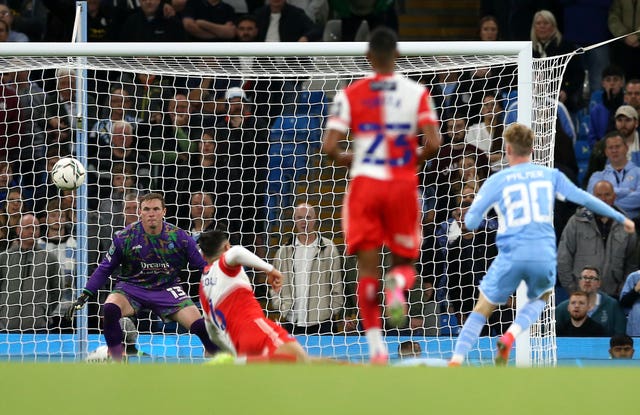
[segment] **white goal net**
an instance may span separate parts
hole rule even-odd
[[[331,269],[326,273],[309,272],[305,281],[291,273],[280,296],[269,292],[261,273],[251,273],[256,295],[269,317],[293,328],[310,354],[359,361],[367,357],[366,342],[358,320],[355,296],[356,271],[354,258],[345,257],[340,221],[347,171],[335,168],[320,154],[321,138],[330,103],[337,90],[370,71],[363,44],[155,44],[10,45],[0,58],[0,138],[0,203],[0,359],[70,360],[82,358],[105,342],[101,334],[101,305],[112,286],[108,283],[71,324],[61,317],[108,249],[113,233],[137,220],[136,199],[147,192],[162,192],[167,205],[166,220],[190,232],[196,238],[204,229],[225,228],[233,241],[284,267],[294,264],[294,235],[306,225],[324,237],[312,262]],[[404,327],[385,330],[392,357],[401,341],[412,340],[421,343],[424,358],[449,358],[459,329],[478,294],[476,287],[495,255],[495,219],[490,218],[479,232],[469,233],[458,221],[486,176],[503,166],[501,132],[505,123],[518,119],[536,130],[536,162],[552,165],[556,102],[564,60],[532,61],[529,42],[487,43],[401,43],[398,71],[429,86],[440,114],[445,145],[421,174],[424,214],[424,241],[418,265],[419,277],[409,296],[410,319]],[[125,323],[130,352],[144,353],[149,359],[194,361],[204,357],[198,338],[150,313],[144,311]],[[517,342],[518,363],[541,365],[555,364],[554,318],[552,308],[532,331],[529,340]],[[75,156],[87,166],[87,183],[75,192],[58,190],[49,180],[48,172],[55,161],[64,156]],[[515,301],[496,312],[470,359],[481,363],[490,362],[495,338],[512,321]],[[198,273],[184,270],[184,288],[197,303]],[[311,205],[317,218],[294,218],[299,203]]]

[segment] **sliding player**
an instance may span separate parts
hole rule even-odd
[[[399,326],[406,320],[406,306],[405,291],[411,289],[416,275],[415,264],[421,242],[417,170],[425,160],[437,154],[441,141],[438,126],[438,120],[429,92],[422,86],[394,72],[396,59],[398,55],[396,34],[388,28],[377,28],[371,33],[367,57],[376,74],[354,82],[336,95],[323,140],[323,151],[337,165],[350,168],[350,182],[343,212],[343,225],[348,254],[356,254],[358,263],[358,281],[357,292],[358,306],[368,344],[371,363],[386,364],[388,360],[388,349],[383,339],[379,298],[379,282],[381,277],[380,254],[382,246],[386,245],[392,253],[392,266],[386,277],[385,298],[385,311],[392,325]],[[353,151],[342,151],[339,143],[345,140],[349,131],[353,141]],[[418,147],[417,132],[424,133],[424,147]]]
[[[521,124],[513,123],[505,131],[506,153],[510,167],[491,176],[481,188],[465,217],[465,223],[468,229],[477,229],[484,215],[493,207],[499,216],[500,224],[496,239],[499,252],[479,286],[480,292],[478,301],[459,334],[449,366],[460,366],[470,349],[476,342],[483,327],[497,305],[505,303],[523,280],[526,284],[529,301],[519,310],[514,321],[503,336],[498,341],[498,350],[494,360],[497,365],[506,365],[515,338],[539,318],[556,283],[557,254],[553,218],[554,199],[567,200],[586,207],[592,212],[609,217],[623,224],[626,232],[632,233],[636,230],[633,222],[603,202],[577,187],[559,170],[531,163],[534,135],[531,129]]]
[[[121,267],[121,275],[116,276],[116,285],[105,301],[104,310],[103,331],[109,354],[114,361],[121,361],[124,352],[123,339],[123,331],[119,322],[120,318],[134,315],[142,309],[149,309],[164,319],[174,320],[200,338],[208,354],[215,354],[219,350],[209,339],[204,321],[198,309],[182,288],[179,274],[188,264],[195,269],[204,270],[206,263],[198,251],[196,243],[185,231],[164,221],[166,210],[163,197],[156,193],[149,193],[142,197],[139,204],[140,221],[133,223],[115,234],[112,245],[107,254],[90,278],[82,294],[68,311],[67,316],[71,320],[75,311],[83,307],[90,297],[95,295],[117,268]]]
[[[208,265],[200,281],[200,298],[207,324],[207,329],[213,341],[220,347],[248,362],[270,361],[291,362],[309,362],[309,357],[300,344],[280,326],[266,318],[260,305],[253,294],[253,289],[248,277],[242,267],[247,266],[263,271],[267,274],[268,282],[276,292],[281,288],[282,276],[278,270],[241,246],[231,246],[225,233],[218,230],[201,233],[198,243]]]

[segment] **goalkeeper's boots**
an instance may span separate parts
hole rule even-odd
[[[501,336],[497,342],[497,352],[494,361],[496,366],[506,366],[509,360],[510,353],[515,339],[511,333],[507,332],[505,335]]]
[[[406,316],[408,310],[403,289],[399,285],[397,279],[394,275],[391,275],[386,282],[385,295],[385,312],[389,320],[390,325],[394,327],[402,327],[406,321]]]

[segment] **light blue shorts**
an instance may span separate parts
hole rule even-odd
[[[491,265],[486,275],[482,280],[480,284],[479,289],[490,302],[495,305],[505,304],[508,299],[515,292],[521,281],[525,282],[527,286],[527,295],[528,299],[533,299],[541,297],[545,293],[554,289],[556,278],[556,267],[557,265],[555,261],[537,261],[527,260],[521,261],[505,258],[504,256],[498,255]]]

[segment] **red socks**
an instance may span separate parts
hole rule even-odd
[[[358,306],[363,327],[366,331],[373,328],[382,328],[380,304],[378,300],[379,282],[377,278],[371,277],[363,277],[358,280],[357,293]]]
[[[404,280],[403,290],[408,290],[412,288],[415,282],[416,277],[416,273],[415,268],[411,265],[399,265],[394,267],[390,269],[390,274],[393,274],[398,277],[402,280]]]

